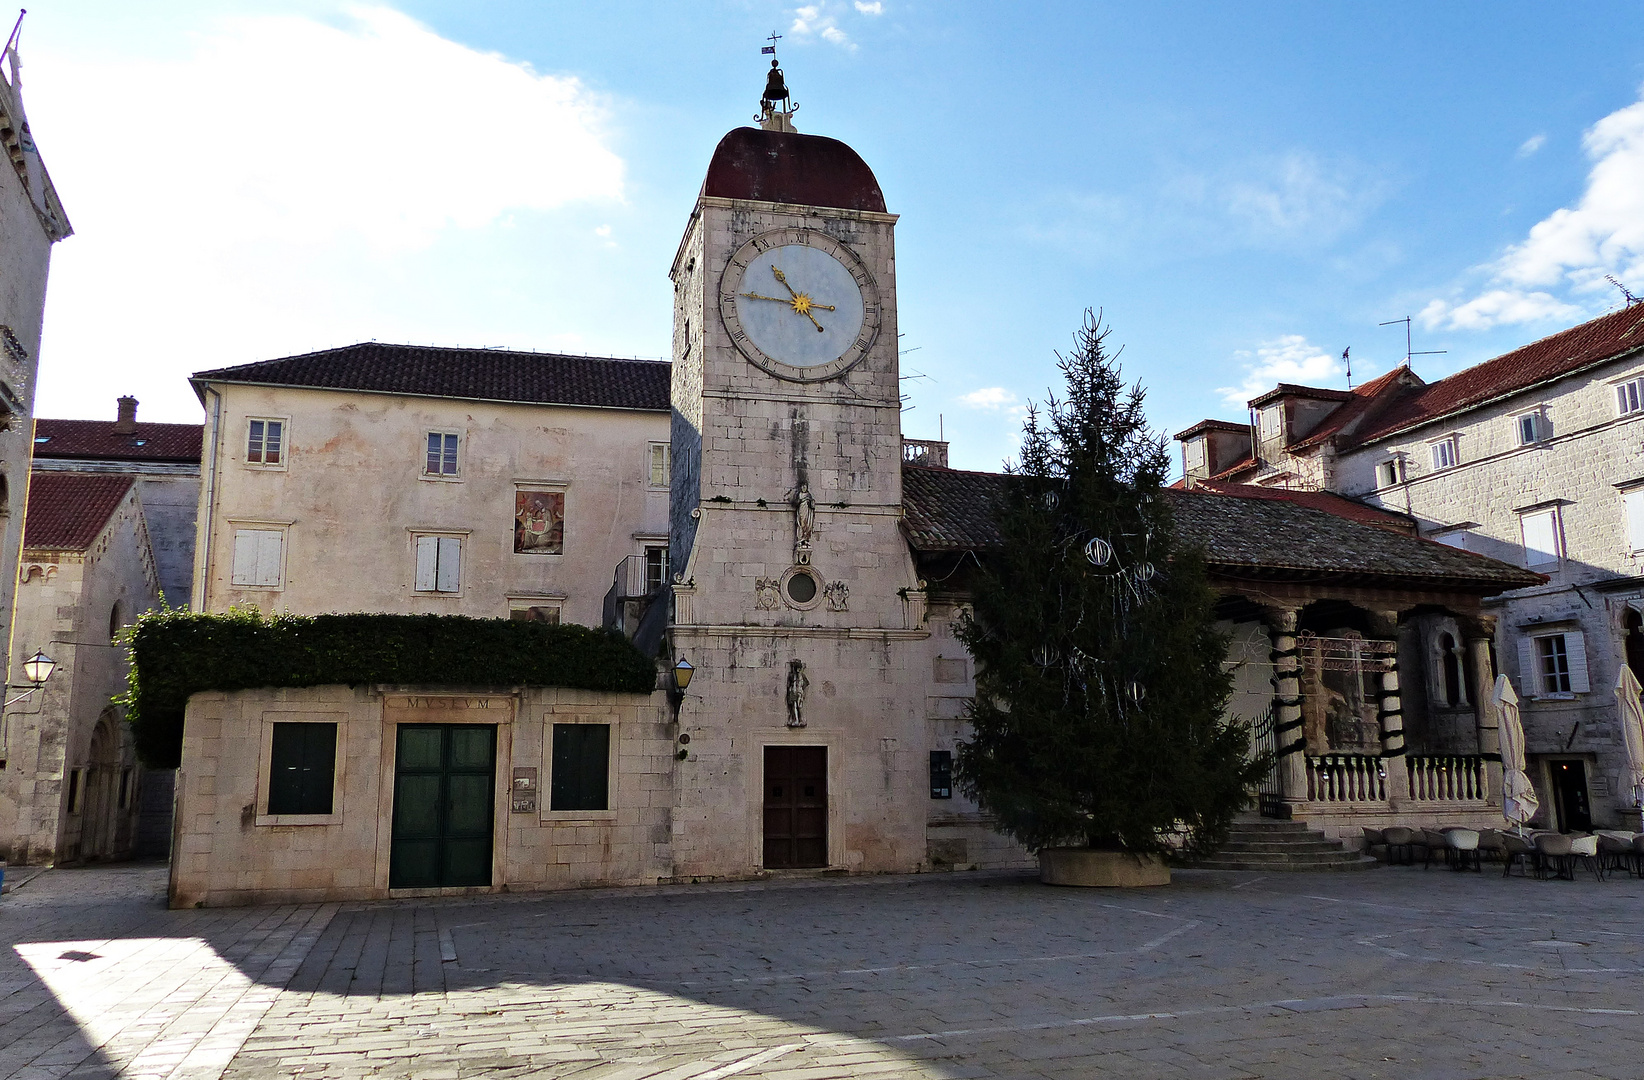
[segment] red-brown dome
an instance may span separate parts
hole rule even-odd
[[[704,196],[754,200],[878,212],[886,212],[883,196],[873,172],[857,153],[841,141],[819,136],[742,127],[727,133],[716,148],[701,192]]]

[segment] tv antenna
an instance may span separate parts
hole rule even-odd
[[[1384,326],[1402,323],[1406,329],[1407,349],[1403,364],[1407,368],[1411,366],[1411,358],[1415,355],[1437,355],[1444,354],[1448,350],[1436,350],[1414,351],[1412,347],[1411,325],[1412,319],[1407,315],[1401,319],[1385,321],[1377,325]]]
[[[1626,304],[1629,307],[1634,304],[1644,302],[1644,298],[1633,294],[1622,282],[1612,275],[1606,274],[1606,280],[1618,289],[1625,296]]]

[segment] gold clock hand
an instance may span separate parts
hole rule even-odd
[[[797,301],[798,295],[788,283],[784,272],[774,265],[771,268],[776,278],[784,287]]]
[[[783,271],[773,264],[771,268],[776,278],[792,296],[794,310],[809,319],[819,332],[824,332],[824,329],[809,312],[812,307],[825,307],[829,310],[833,310],[832,306],[814,304],[808,296],[797,292],[789,284]]]
[[[750,292],[746,292],[739,295],[749,298],[777,302],[785,304],[792,305],[792,301],[788,299],[768,296]]]

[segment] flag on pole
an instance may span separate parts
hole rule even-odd
[[[762,54],[770,54],[774,55],[775,51],[775,45],[771,46],[766,46],[761,49]]]

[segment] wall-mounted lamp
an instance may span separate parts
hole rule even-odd
[[[687,659],[682,658],[672,667],[672,685],[668,692],[669,700],[673,708],[674,720],[677,724],[683,699],[694,673],[694,667]]]
[[[41,651],[37,651],[35,655],[24,661],[22,665],[25,676],[35,685],[21,694],[4,702],[5,708],[23,700],[37,691],[52,674],[56,666],[56,662]]]

